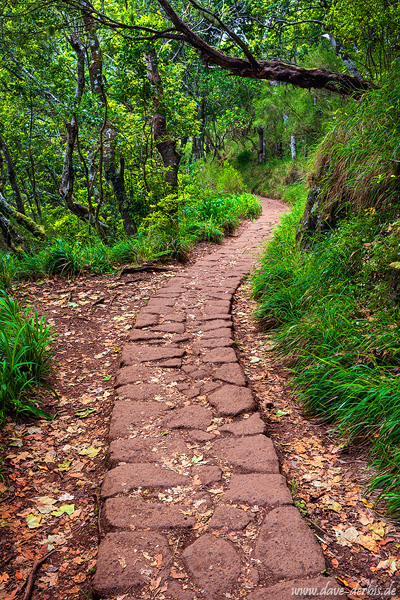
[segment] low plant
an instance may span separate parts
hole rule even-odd
[[[44,378],[48,371],[52,354],[50,345],[53,338],[53,334],[44,317],[39,317],[35,309],[22,309],[18,302],[2,291],[0,299],[0,422],[4,422],[6,415],[11,412],[17,415],[22,413],[29,414],[39,417],[50,417],[47,413],[37,407],[37,404],[30,399],[30,393],[43,382]]]

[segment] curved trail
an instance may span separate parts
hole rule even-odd
[[[316,598],[326,588],[338,589],[335,581],[319,575],[326,568],[322,552],[314,536],[294,506],[285,479],[279,472],[279,464],[272,442],[265,434],[265,428],[235,352],[230,311],[233,296],[242,279],[253,267],[260,244],[268,235],[284,209],[280,202],[263,198],[263,214],[258,220],[246,226],[240,236],[228,240],[215,252],[203,258],[174,278],[153,297],[137,316],[130,341],[123,350],[116,385],[119,397],[114,406],[110,430],[109,469],[100,492],[103,502],[101,521],[105,536],[100,546],[94,585],[96,597],[133,600],[138,598],[187,600],[212,599],[285,600],[292,597],[292,589],[316,588],[311,592],[296,593],[299,597]]]

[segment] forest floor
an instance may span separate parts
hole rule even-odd
[[[169,278],[186,269],[185,265],[171,264],[166,272],[86,277],[80,277],[70,281],[64,278],[19,284],[14,293],[22,302],[34,304],[40,314],[47,314],[58,336],[54,344],[55,362],[49,383],[60,396],[56,400],[43,391],[44,408],[56,415],[52,421],[8,421],[2,432],[3,463],[0,470],[4,478],[0,480],[0,600],[26,599],[30,591],[33,600],[79,600],[91,597],[91,581],[95,566],[101,527],[98,517],[99,488],[106,470],[107,434],[114,393],[113,380],[119,365],[119,354],[137,313]],[[394,591],[389,597],[397,598],[396,588],[400,590],[400,529],[374,510],[370,501],[363,493],[365,456],[345,450],[327,426],[304,418],[290,390],[290,380],[282,364],[273,357],[270,337],[259,331],[253,319],[249,283],[244,283],[237,293],[233,311],[237,346],[244,369],[267,423],[267,432],[274,442],[281,460],[281,471],[287,476],[298,507],[314,530],[322,546],[329,570],[349,592],[349,598],[375,598],[384,596],[372,587]],[[36,561],[55,550],[40,566],[31,591],[29,579]],[[213,244],[200,244],[189,262],[213,251]]]

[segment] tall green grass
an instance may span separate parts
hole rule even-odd
[[[22,414],[40,417],[50,417],[47,413],[37,407],[37,402],[32,402],[32,394],[36,387],[42,383],[48,371],[52,354],[50,347],[53,337],[53,333],[43,317],[38,317],[36,310],[27,308],[22,309],[18,302],[13,299],[4,292],[1,292],[0,299],[0,423],[4,422],[8,413],[12,413],[17,416]]]
[[[375,489],[391,513],[400,515],[400,339],[398,334],[400,323],[399,295],[400,273],[392,266],[400,257],[400,220],[395,207],[384,213],[364,209],[341,223],[336,230],[315,237],[311,249],[303,251],[296,242],[296,232],[304,207],[304,197],[295,204],[291,213],[285,215],[265,251],[253,280],[253,293],[258,302],[257,315],[265,328],[272,329],[278,355],[287,360],[293,379],[293,386],[307,414],[319,416],[333,424],[345,443],[360,446],[369,451],[372,478],[370,488]]]
[[[172,216],[165,217],[161,211],[155,211],[154,216],[147,219],[136,236],[121,239],[110,246],[97,238],[83,238],[78,241],[62,238],[56,238],[46,247],[34,253],[8,254],[0,254],[0,284],[5,290],[13,280],[36,279],[48,275],[76,276],[84,272],[101,273],[113,271],[118,265],[127,263],[136,264],[170,258],[185,260],[189,255],[195,244],[201,241],[206,241],[220,243],[225,236],[233,233],[243,219],[253,219],[259,216],[261,211],[259,203],[255,197],[245,193],[237,195],[208,191],[203,198],[189,199],[186,203],[183,198],[178,209]]]

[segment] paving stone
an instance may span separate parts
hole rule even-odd
[[[258,589],[252,592],[247,596],[247,600],[293,600],[294,597],[299,597],[304,600],[312,600],[324,598],[347,598],[346,591],[338,585],[334,578],[320,577],[310,579],[296,579],[289,582],[279,583],[271,587]],[[301,594],[295,591],[301,589]]]
[[[172,458],[177,455],[188,453],[188,448],[184,440],[179,434],[171,433],[166,436],[160,436],[156,438],[125,438],[112,441],[109,448],[108,462],[112,467],[122,462],[157,462],[164,458]]]
[[[246,379],[242,367],[237,363],[229,363],[223,365],[217,369],[214,373],[213,378],[232,384],[242,386],[246,386]]]
[[[197,442],[203,443],[214,439],[216,437],[213,433],[200,430],[193,430],[188,433],[189,437],[192,441]]]
[[[161,426],[170,429],[206,429],[211,424],[213,416],[210,410],[202,406],[193,404],[182,408],[175,409],[162,420]]]
[[[203,308],[205,314],[214,314],[218,312],[228,314],[230,313],[231,306],[231,302],[227,300],[226,301],[224,300],[220,301],[215,301],[210,303],[206,303]]]
[[[190,387],[185,393],[186,396],[190,399],[197,398],[201,393],[201,385],[197,385]]]
[[[170,313],[166,313],[164,316],[164,321],[170,321],[178,323],[184,323],[186,320],[186,315],[183,313],[176,312],[172,312]]]
[[[118,388],[117,395],[122,398],[123,397],[129,400],[145,401],[146,400],[153,399],[155,395],[160,394],[160,385],[154,384],[127,384],[129,385],[124,385]]]
[[[217,382],[213,381],[206,381],[202,386],[201,390],[203,395],[206,394],[207,394],[220,388],[221,386],[221,384]]]
[[[187,485],[189,481],[188,477],[183,476],[171,470],[165,469],[149,463],[130,463],[117,466],[106,473],[101,490],[101,494],[102,498],[107,498],[122,493],[126,494],[140,487],[145,488],[164,488],[173,487],[181,485]]]
[[[186,565],[196,581],[198,585],[204,592],[204,597],[214,600],[218,600],[226,597],[225,594],[231,590],[241,573],[241,562],[239,553],[233,545],[225,540],[216,537],[210,534],[205,534],[184,550],[183,555]]]
[[[145,313],[140,312],[137,317],[134,324],[134,329],[139,329],[155,325],[158,323],[159,319],[159,314],[154,314],[149,312],[145,312]]]
[[[151,372],[149,367],[143,366],[128,366],[130,367],[125,367],[119,370],[114,384],[116,388],[120,387],[125,385],[132,384],[139,381],[142,382],[147,382],[151,377]]]
[[[157,362],[157,366],[158,365],[162,367],[179,369],[182,365],[182,360],[180,359],[168,359],[164,360],[161,360]]]
[[[189,334],[184,334],[182,335],[176,335],[171,338],[171,343],[181,343],[186,342],[191,340],[191,335]]]
[[[212,363],[216,364],[223,363],[233,363],[237,361],[236,353],[232,348],[228,348],[225,347],[221,348],[216,348],[209,350],[204,354],[202,358],[205,363]]]
[[[241,438],[233,438],[217,440],[214,445],[212,451],[220,456],[235,467],[239,468],[242,472],[249,473],[257,472],[260,473],[279,473],[279,465],[277,456],[272,441],[263,435],[249,436]]]
[[[279,474],[264,474],[256,473],[254,474],[234,474],[231,479],[229,486],[223,497],[223,502],[242,503],[253,505],[274,507],[293,504],[293,500],[287,485],[285,477]]]
[[[166,591],[163,594],[166,600],[196,600],[198,597],[196,593],[188,589],[184,589],[181,584],[175,581],[170,581],[172,582],[168,582],[168,586]]]
[[[260,418],[260,413],[256,412],[247,419],[242,418],[242,419],[224,425],[219,428],[220,433],[226,433],[231,434],[236,436],[253,435],[263,434],[266,429],[266,425],[264,421]]]
[[[169,407],[159,402],[140,402],[124,400],[120,400],[115,402],[110,425],[109,439],[114,440],[118,438],[128,437],[131,433],[131,427],[137,425],[144,423],[148,424],[152,420],[156,419],[162,415]]]
[[[168,308],[169,311],[175,304],[175,298],[166,298],[160,299],[157,294],[155,297],[150,298],[146,306],[146,311],[151,312],[154,310],[156,312],[163,311]]]
[[[234,531],[243,530],[248,524],[254,520],[254,517],[252,513],[229,505],[218,505],[216,508],[212,517],[208,524],[209,529],[223,529],[227,531]]]
[[[230,327],[223,327],[205,332],[202,339],[224,339],[229,338],[227,339],[232,339],[232,328]]]
[[[198,465],[191,468],[191,475],[199,480],[200,480],[201,484],[206,486],[217,482],[221,481],[222,477],[222,472],[220,468],[216,466],[208,465]]]
[[[235,416],[245,412],[251,411],[255,408],[255,404],[253,396],[249,388],[226,384],[222,386],[216,391],[209,395],[207,399],[210,404],[215,407],[220,416]]]
[[[183,514],[183,507],[179,505],[169,505],[158,503],[152,503],[125,497],[107,498],[101,514],[103,526],[105,531],[109,531],[119,529],[137,529],[164,530],[177,528],[182,529],[187,529],[192,527],[196,522],[194,517]]]
[[[235,344],[232,338],[225,337],[223,338],[201,338],[194,346],[201,349],[212,348],[231,347]]]
[[[180,358],[184,356],[185,350],[178,347],[167,347],[137,346],[131,344],[126,345],[121,354],[121,366],[127,366],[144,362],[159,361],[165,359]]]
[[[231,318],[228,310],[227,312],[223,313],[219,312],[216,312],[212,314],[203,314],[201,318],[203,322],[211,321],[215,319],[222,320],[228,319],[231,320]]]
[[[155,331],[167,333],[182,334],[185,332],[185,326],[181,323],[164,323],[156,326],[151,329]]]
[[[231,327],[232,321],[230,317],[228,319],[228,317],[225,319],[216,319],[202,323],[201,327],[199,328],[203,333],[221,328]]]
[[[317,575],[326,569],[322,551],[314,535],[296,508],[292,506],[283,506],[275,509],[267,514],[259,534],[255,549],[254,556],[260,563],[258,567],[260,571],[277,578],[294,579],[298,577],[307,577]]]
[[[163,582],[168,572],[162,568],[168,565],[171,557],[171,553],[166,539],[160,535],[152,532],[120,532],[118,533],[109,533],[101,543],[99,549],[93,585],[95,592],[102,597],[109,598],[129,591],[135,597],[135,592],[139,592],[145,583],[149,583],[152,577],[161,576]],[[152,558],[146,559],[143,553],[147,554],[151,557],[162,554],[162,561],[161,570],[157,567],[150,564],[156,561]]]
[[[191,373],[191,377],[194,379],[199,380],[204,379],[210,376],[212,370],[210,366],[206,365],[202,368],[194,367],[194,369]]]
[[[127,338],[131,341],[151,341],[163,339],[163,335],[161,332],[157,332],[146,330],[145,331],[138,329],[132,329]]]

